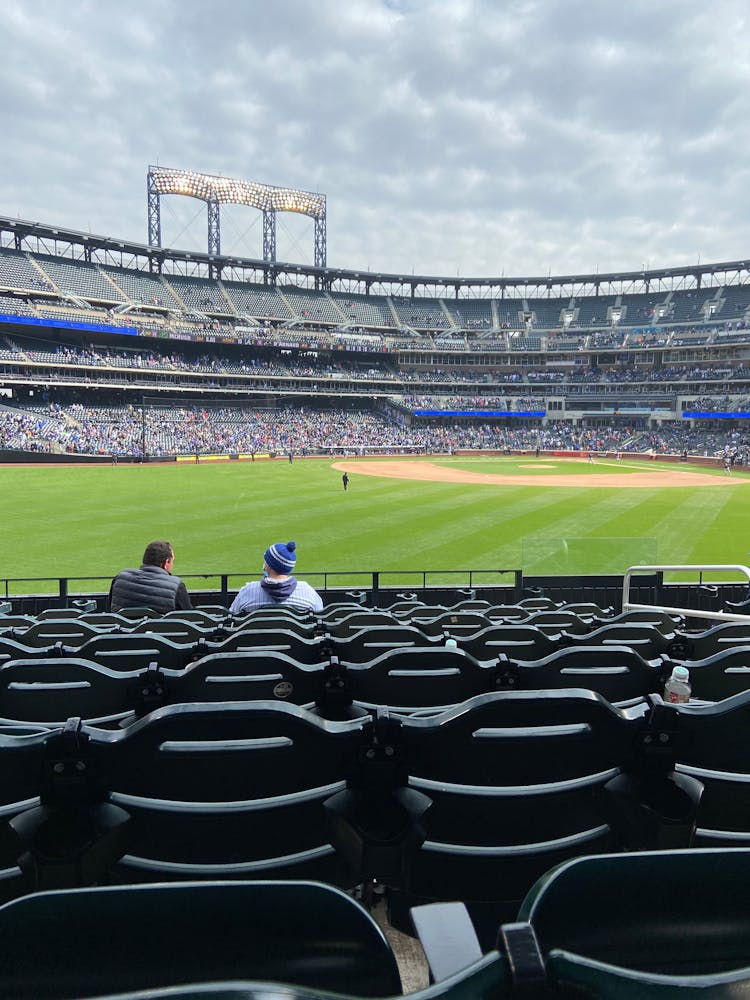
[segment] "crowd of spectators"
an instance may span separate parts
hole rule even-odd
[[[26,339],[13,340],[7,338],[0,345],[0,359],[7,374],[35,376],[26,362],[55,367],[48,374],[64,378],[71,368],[125,369],[135,372],[175,373],[180,372],[221,377],[347,379],[365,381],[385,380],[406,385],[416,383],[469,385],[485,382],[494,386],[525,384],[536,387],[564,385],[571,394],[581,394],[581,386],[594,387],[625,384],[635,393],[649,392],[649,385],[664,385],[671,391],[679,391],[679,383],[716,382],[715,391],[722,392],[730,382],[749,379],[750,371],[742,362],[734,366],[698,365],[638,366],[621,364],[611,367],[577,365],[564,368],[528,365],[510,370],[464,367],[436,368],[407,366],[398,369],[391,358],[369,357],[358,361],[350,355],[307,349],[280,348],[274,351],[244,351],[233,356],[216,348],[183,350],[167,349],[117,349],[92,343],[79,346]],[[263,382],[259,388],[270,387],[271,383]]]
[[[109,456],[113,458],[142,456],[144,443],[146,454],[152,457],[214,453],[257,454],[362,454],[385,449],[397,452],[450,452],[460,449],[527,450],[581,450],[635,452],[665,452],[716,455],[729,447],[744,455],[750,445],[750,437],[732,428],[727,431],[668,422],[655,431],[636,424],[608,427],[580,427],[563,420],[542,425],[525,422],[511,427],[489,421],[471,423],[409,424],[401,413],[337,408],[289,407],[281,409],[172,407],[139,409],[131,406],[96,407],[79,404],[64,406],[55,402],[23,411],[0,406],[0,449]]]

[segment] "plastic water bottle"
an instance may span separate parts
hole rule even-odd
[[[691,686],[689,680],[689,672],[687,668],[683,666],[674,666],[672,673],[665,685],[664,692],[664,701],[675,704],[690,702]]]
[[[445,648],[456,649],[458,648],[458,645],[456,639],[451,637],[447,637],[445,641]]]

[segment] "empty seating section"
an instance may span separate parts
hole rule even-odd
[[[224,280],[222,284],[226,295],[234,306],[238,314],[244,314],[260,319],[288,319],[292,317],[291,311],[275,290],[256,285]]]
[[[32,291],[50,292],[55,291],[51,283],[40,269],[34,265],[33,261],[24,253],[0,247],[0,288],[5,288]]]
[[[132,318],[120,316],[107,311],[93,308],[79,309],[69,306],[60,307],[55,305],[39,304],[36,310],[37,314],[41,317],[62,322],[67,322],[75,324],[98,324],[110,326],[132,326],[134,322]]]
[[[288,306],[294,319],[339,325],[345,322],[345,316],[334,300],[313,291],[308,292],[301,289],[284,286],[279,288],[279,295]]]
[[[524,325],[523,315],[524,309],[524,301],[521,299],[507,299],[503,298],[495,301],[494,305],[498,316],[498,322],[500,326],[514,330],[522,328]]]
[[[529,351],[540,352],[542,349],[542,340],[540,336],[526,335],[521,334],[513,337],[509,340],[509,349],[515,351]]]
[[[726,286],[721,289],[718,301],[720,305],[715,315],[721,318],[728,318],[741,317],[745,316],[750,306],[750,290],[747,285],[739,285],[737,286]]]
[[[84,262],[75,262],[44,255],[36,255],[34,259],[61,293],[85,299],[116,304],[120,304],[126,301],[126,297],[95,265]]]
[[[336,304],[348,323],[366,326],[391,328],[396,324],[387,299],[379,296],[349,295],[341,293],[330,293],[330,297]]]
[[[541,329],[559,328],[563,325],[562,312],[565,307],[559,299],[552,300],[544,299],[530,299],[526,301],[528,307],[527,311],[532,313],[534,327]]]
[[[620,303],[620,296],[613,296],[602,295],[594,297],[579,297],[575,299],[575,316],[570,326],[584,329],[597,326],[609,325],[611,321],[609,310],[618,307]]]
[[[443,310],[441,301],[436,299],[431,300],[393,296],[391,300],[394,309],[401,323],[415,329],[436,329],[447,328],[451,323]]]
[[[492,302],[488,300],[481,301],[468,299],[455,300],[451,299],[443,299],[442,303],[450,315],[454,325],[459,328],[471,332],[489,330],[494,326],[492,311]]]
[[[713,297],[713,292],[696,289],[677,291],[673,292],[670,302],[671,309],[670,314],[670,321],[677,323],[700,323],[704,318],[704,309],[706,302]]]
[[[171,274],[163,276],[165,282],[175,296],[178,302],[182,302],[188,311],[210,314],[234,314],[234,309],[220,288],[215,282],[200,278],[189,278],[184,276]]]
[[[641,324],[648,327],[657,325],[659,317],[659,311],[664,302],[665,294],[661,293],[645,293],[623,296],[624,314],[621,322],[632,328]]]
[[[169,288],[159,277],[143,272],[138,272],[120,268],[102,266],[101,270],[119,287],[127,300],[135,305],[151,307],[161,309],[179,309],[179,304]]]
[[[9,315],[25,315],[29,316],[34,315],[34,311],[30,305],[22,299],[6,295],[0,294],[0,314]]]

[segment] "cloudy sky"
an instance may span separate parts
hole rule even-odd
[[[328,196],[328,265],[406,273],[472,276],[564,274],[743,259],[750,253],[750,15],[747,0],[347,0],[128,0],[4,0],[0,6],[0,136],[0,214],[146,242],[146,174],[150,162],[317,191]],[[191,198],[162,198],[163,243],[181,248],[206,249],[205,205]],[[259,257],[262,252],[261,214],[249,208],[223,208],[223,252]],[[278,216],[278,259],[313,263],[312,220],[286,214]]]

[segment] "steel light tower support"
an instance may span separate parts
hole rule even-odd
[[[212,198],[207,200],[208,243],[208,254],[211,256],[220,256],[220,205],[218,200]]]
[[[161,248],[160,196],[153,171],[149,170],[147,177],[148,230],[148,240],[149,246]],[[150,270],[155,271],[157,266],[155,258],[150,257]]]
[[[263,208],[262,212],[263,230],[263,260],[269,263],[275,263],[277,250],[276,237],[276,210]],[[271,286],[275,286],[276,282],[276,274],[274,269],[270,268],[265,271],[265,280],[267,285]]]
[[[314,218],[314,266],[324,269],[326,266],[327,252],[326,211],[324,201],[322,213]],[[321,275],[316,275],[315,282],[316,289],[320,290],[323,283]]]
[[[272,209],[263,209],[262,213],[263,221],[263,258],[265,262],[275,263],[277,250],[276,237],[276,212]]]
[[[314,219],[314,265],[325,269],[327,260],[326,214],[324,209],[322,214]]]

